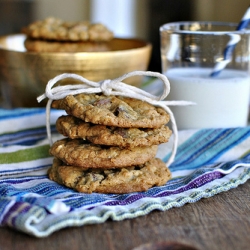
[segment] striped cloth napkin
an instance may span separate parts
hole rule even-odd
[[[178,149],[175,161],[170,167],[173,177],[165,186],[152,188],[146,192],[142,192],[119,195],[109,194],[85,194],[79,193],[50,181],[47,177],[47,170],[52,162],[52,158],[48,153],[49,148],[45,126],[45,108],[31,108],[29,109],[18,109],[10,110],[0,109],[0,225],[9,227],[37,237],[45,237],[58,230],[72,226],[82,226],[87,224],[102,223],[109,219],[117,221],[144,215],[156,209],[164,211],[174,207],[179,207],[190,202],[196,202],[202,198],[207,198],[224,191],[234,188],[250,179],[250,127],[227,129],[209,129],[180,131]],[[171,151],[172,141],[168,143],[160,145],[157,156],[166,161]],[[55,129],[55,121],[62,111],[52,110],[51,119],[53,139],[60,138]]]

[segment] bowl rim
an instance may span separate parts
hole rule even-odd
[[[151,42],[145,40],[140,38],[127,38],[117,37],[113,38],[115,42],[116,41],[136,42],[141,45],[137,47],[125,49],[110,50],[104,51],[84,52],[41,52],[29,51],[25,50],[24,44],[19,45],[23,46],[23,50],[19,49],[13,49],[7,48],[2,45],[2,41],[6,40],[9,38],[15,37],[24,43],[25,39],[28,37],[24,34],[20,33],[13,33],[15,34],[11,34],[0,36],[0,51],[6,51],[20,53],[30,55],[49,55],[53,56],[64,55],[70,56],[68,55],[85,55],[104,54],[122,52],[126,52],[135,50],[139,50],[147,48],[152,48],[152,46]]]

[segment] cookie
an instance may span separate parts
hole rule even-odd
[[[146,102],[136,99],[124,97],[110,96],[106,96],[102,94],[99,95],[95,94],[79,94],[74,96],[69,95],[62,99],[53,101],[52,103],[52,107],[58,109],[64,109],[68,114],[79,118],[87,122],[109,126],[121,127],[146,128],[159,128],[163,126],[161,125],[167,124],[169,120],[169,116],[163,108],[155,107]]]
[[[50,150],[50,154],[58,158],[64,162],[68,165],[78,166],[84,168],[118,168],[141,164],[155,157],[158,147],[157,145],[146,147],[135,147],[131,149],[124,149],[117,147],[108,146],[104,146],[92,144],[81,139],[70,139],[67,138],[56,141],[51,147]]]
[[[171,131],[165,124],[160,128],[153,129],[129,128],[111,127],[103,125],[96,125],[91,123],[87,123],[80,119],[69,115],[67,116],[62,116],[57,119],[56,124],[57,131],[63,135],[72,139],[85,139],[95,144],[114,146],[117,146],[125,148],[129,148],[141,146],[147,146],[156,145],[167,142],[171,135]]]
[[[59,160],[55,158],[52,167],[49,169],[48,174],[50,179],[62,185],[64,185],[79,192],[88,193],[96,192],[101,193],[116,193],[118,194],[136,192],[145,191],[154,186],[162,186],[171,178],[171,174],[164,162],[157,158],[152,159],[144,164],[130,167],[129,168],[113,169],[109,170],[101,169],[91,169],[85,170],[75,166],[66,166]]]
[[[63,52],[67,53],[78,52],[97,52],[110,51],[111,49],[108,42],[67,42],[49,41],[43,40],[29,39],[29,38],[25,40],[24,45],[27,51],[38,52]]]
[[[50,17],[43,20],[34,22],[27,26],[22,29],[22,32],[27,35],[27,37],[35,39],[44,40],[69,41],[92,41],[97,42],[110,41],[113,37],[113,33],[109,30],[102,24],[98,23],[92,24],[87,21],[75,22],[66,22],[60,19],[52,17]]]

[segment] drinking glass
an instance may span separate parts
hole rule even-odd
[[[195,102],[197,105],[185,106],[170,106],[175,116],[178,129],[222,128],[233,127],[242,127],[247,125],[248,119],[250,88],[250,29],[246,29],[241,31],[236,31],[237,24],[232,23],[210,22],[177,22],[164,24],[160,27],[162,72],[169,78],[171,89],[167,100],[182,100]],[[216,76],[212,75],[216,65],[222,68]]]

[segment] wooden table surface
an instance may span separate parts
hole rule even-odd
[[[125,249],[131,250],[160,249],[176,249],[225,250],[245,250],[250,249],[250,180],[248,182],[234,189],[218,194],[213,197],[201,200],[192,204],[187,204],[179,208],[173,208],[165,212],[159,211],[154,211],[147,215],[133,219],[118,222],[108,221],[102,224],[90,225],[74,228],[69,228],[58,231],[45,238],[37,238],[6,228],[0,228],[0,250],[18,250],[22,249],[29,250],[39,249],[50,250],[64,249],[71,250],[79,249],[96,250],[121,250]],[[193,248],[177,248],[177,244],[185,244]],[[167,248],[166,243],[175,243],[175,248]]]

